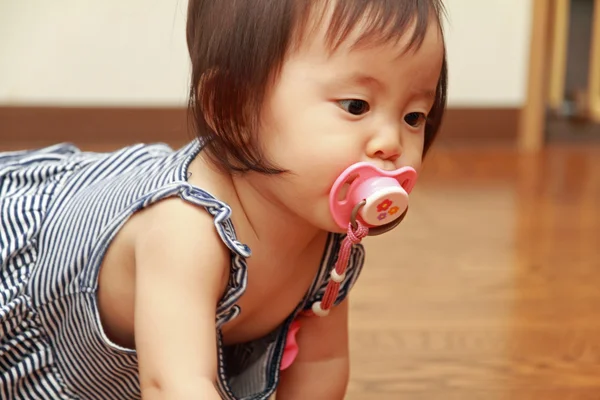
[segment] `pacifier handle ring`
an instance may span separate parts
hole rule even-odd
[[[405,217],[408,211],[408,205],[405,210],[398,218],[391,222],[387,224],[375,227],[369,228],[368,236],[375,236],[380,235],[389,231],[393,229],[400,224],[400,223]],[[351,215],[350,224],[355,231],[358,227],[356,219],[359,211],[366,203],[366,200],[362,200],[362,201],[356,204],[353,209]]]
[[[364,198],[363,200],[355,205],[353,209],[352,209],[350,222],[353,229],[356,230],[358,227],[356,220],[357,215],[360,209],[366,204],[366,200]]]

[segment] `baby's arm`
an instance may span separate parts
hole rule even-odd
[[[228,266],[229,254],[219,238],[209,214],[178,199],[169,199],[156,205],[147,218],[150,222],[145,231],[136,242],[135,256],[136,260],[135,337],[138,356],[141,392],[143,400],[220,399],[214,386],[217,364],[215,316],[217,304],[228,279]]]
[[[346,299],[340,305],[333,307],[329,315],[325,317],[306,317],[301,319],[301,327],[297,335],[299,350],[298,356],[292,365],[282,372],[281,382],[277,390],[277,400],[313,399],[318,400],[340,400],[344,398],[346,392],[349,376],[348,314],[348,305]]]

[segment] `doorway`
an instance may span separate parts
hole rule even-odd
[[[537,150],[550,143],[600,142],[600,0],[532,0],[533,10],[533,19],[527,102],[523,108],[519,136],[521,149]]]

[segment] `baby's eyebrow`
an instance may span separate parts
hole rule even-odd
[[[360,72],[354,72],[356,73],[338,75],[334,80],[338,84],[357,84],[357,85],[370,87],[375,90],[385,91],[386,87],[382,81],[371,75]],[[433,101],[436,97],[436,89],[426,88],[428,89],[417,89],[412,92],[413,96],[427,99]]]
[[[358,72],[354,72],[356,73],[338,75],[334,80],[340,84],[356,84],[362,86],[366,86],[371,87],[375,89],[383,90],[385,87],[381,81],[374,77],[370,75],[364,73]]]
[[[423,86],[418,87],[417,85],[417,87],[413,87],[409,89],[409,93],[411,97],[412,98],[423,99],[429,101],[435,101],[436,95],[436,91],[435,89],[427,88],[423,88]]]

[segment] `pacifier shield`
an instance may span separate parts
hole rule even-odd
[[[337,178],[330,192],[330,211],[335,221],[341,229],[346,229],[352,221],[352,215],[355,208],[362,203],[356,215],[369,227],[375,227],[388,224],[401,217],[408,207],[408,195],[414,186],[417,175],[415,170],[410,167],[405,167],[392,171],[386,171],[366,162],[361,162],[350,166]]]

